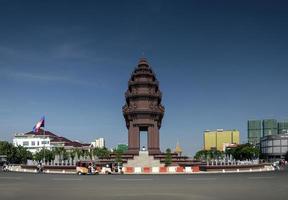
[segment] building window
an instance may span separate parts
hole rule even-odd
[[[31,144],[31,146],[35,146],[35,141],[32,141]]]
[[[280,140],[274,140],[273,142],[273,146],[280,146]]]
[[[49,142],[47,141],[42,141],[41,144],[49,144]]]
[[[37,141],[37,146],[39,146],[39,141]]]
[[[282,141],[282,145],[288,145],[288,140],[286,139],[282,139],[281,143]]]
[[[281,153],[280,148],[281,147],[274,147],[273,149],[273,153],[279,153],[277,154]]]
[[[283,152],[281,153],[286,153],[288,151],[288,147],[287,146],[283,146],[285,147],[282,147],[281,151]]]
[[[27,141],[23,141],[23,146],[29,146],[29,142]]]

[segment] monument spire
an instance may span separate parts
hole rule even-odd
[[[134,69],[134,70],[128,83],[128,88],[125,94],[126,103],[123,107],[123,113],[128,131],[128,152],[132,154],[138,154],[140,147],[140,131],[147,131],[147,149],[150,154],[156,154],[160,153],[160,144],[159,131],[164,113],[165,110],[161,103],[162,99],[162,94],[159,88],[159,83],[146,58],[141,58],[138,63],[138,67]]]
[[[138,63],[138,68],[144,67],[148,67],[149,69],[149,64],[146,58],[144,57],[140,58],[140,59]]]
[[[179,141],[177,138],[176,148],[175,149],[175,153],[177,153],[180,157],[182,153],[183,152],[181,147],[179,143]]]

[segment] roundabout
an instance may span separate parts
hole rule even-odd
[[[246,173],[207,174],[173,175],[113,175],[107,176],[103,175],[93,176],[80,176],[63,174],[45,174],[23,173],[10,172],[6,173],[0,172],[0,189],[1,199],[65,199],[137,199],[187,199],[259,199],[286,199],[288,186],[287,180],[288,176],[288,170],[281,171]]]

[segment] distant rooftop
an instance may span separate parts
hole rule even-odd
[[[16,134],[15,137],[30,137],[28,136],[37,137],[49,137],[51,139],[51,143],[64,143],[64,146],[81,147],[87,146],[91,145],[89,144],[82,143],[78,141],[73,141],[61,136],[59,136],[51,132],[46,130],[41,129],[37,132],[35,132],[31,131],[23,134]]]

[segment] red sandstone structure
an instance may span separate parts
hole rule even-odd
[[[159,133],[159,129],[161,128],[161,124],[165,109],[161,104],[162,97],[162,93],[159,89],[159,83],[153,71],[146,60],[147,59],[141,59],[133,72],[129,81],[128,82],[128,89],[125,94],[126,103],[123,107],[123,113],[128,131],[128,154],[138,154],[140,149],[140,131],[147,131],[147,149],[150,155],[153,154],[160,154]]]

